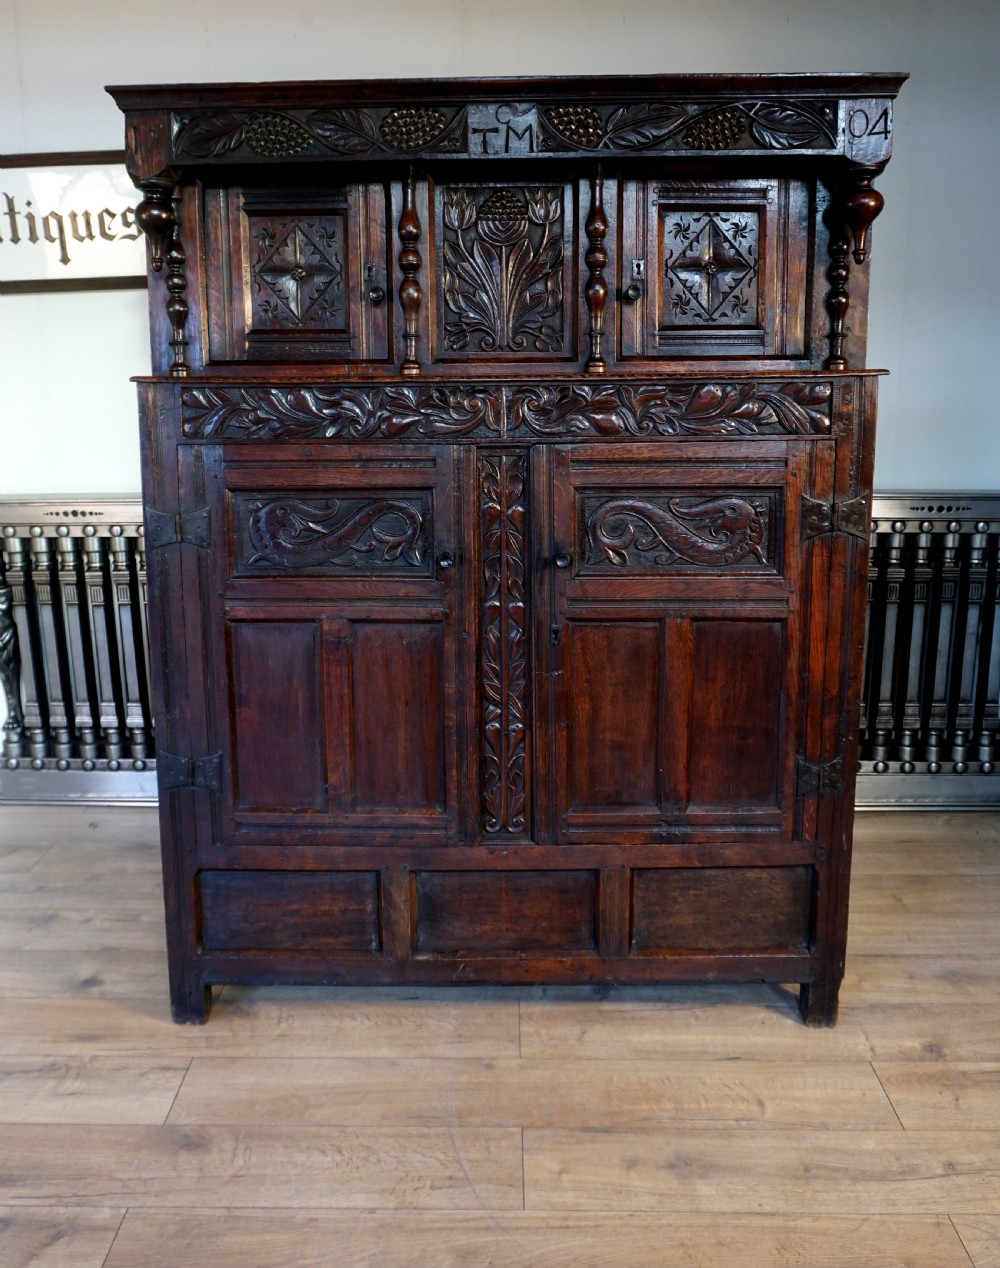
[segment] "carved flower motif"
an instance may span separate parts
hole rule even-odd
[[[722,150],[734,147],[742,138],[746,131],[746,117],[742,110],[734,108],[704,114],[693,121],[683,134],[683,143],[689,148],[701,150]]]
[[[379,129],[382,140],[391,148],[407,151],[421,149],[441,134],[447,123],[445,116],[437,109],[406,107],[391,111],[384,116]]]
[[[289,157],[303,152],[313,144],[313,138],[307,129],[295,119],[283,114],[261,114],[252,119],[245,127],[244,136],[245,143],[254,153],[263,157]]]
[[[599,147],[604,137],[604,125],[600,112],[594,107],[578,105],[554,106],[547,113],[550,124],[556,132],[574,145],[590,149]]]
[[[511,189],[500,189],[493,192],[480,207],[478,217],[479,235],[494,246],[509,246],[523,238],[528,229],[528,216],[526,207]]]

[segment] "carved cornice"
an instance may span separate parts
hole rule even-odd
[[[842,124],[841,100],[835,97],[746,96],[710,100],[652,97],[647,101],[508,101],[310,108],[272,106],[175,110],[171,115],[171,150],[176,162],[269,162],[338,157],[358,159],[432,155],[478,157],[593,153],[627,155],[671,152],[714,153],[729,151],[797,151],[847,153],[855,141]]]

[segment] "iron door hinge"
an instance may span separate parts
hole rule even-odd
[[[166,752],[159,751],[156,758],[159,786],[161,791],[192,787],[203,788],[216,792],[222,791],[222,754],[218,753],[197,757],[186,758]]]
[[[175,544],[189,544],[206,550],[211,544],[211,522],[210,507],[204,507],[182,514],[171,515],[151,508],[146,509],[146,530],[145,537],[148,550]]]
[[[870,499],[867,494],[856,498],[839,502],[824,502],[802,494],[801,503],[801,532],[803,541],[825,533],[846,533],[867,542],[869,537]]]
[[[843,758],[838,758],[826,763],[814,764],[799,758],[798,767],[798,788],[801,795],[818,795],[843,792],[845,785],[844,775],[845,769]]]

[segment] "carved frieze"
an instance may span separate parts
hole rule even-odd
[[[645,572],[687,567],[725,569],[741,566],[758,571],[774,571],[766,554],[771,515],[771,495],[745,497],[735,492],[707,497],[670,497],[626,496],[611,498],[583,498],[581,509],[587,540],[585,563],[581,572],[627,568]]]
[[[501,404],[497,393],[464,385],[383,385],[368,387],[344,386],[254,387],[204,387],[182,392],[183,435],[189,438],[298,439],[313,438],[368,439],[398,439],[408,434],[442,438],[481,433],[496,433],[500,431]]]
[[[479,460],[482,569],[482,635],[481,668],[482,699],[483,821],[486,833],[526,831],[526,782],[525,769],[528,722],[528,656],[525,587],[526,554],[525,537],[525,506],[526,458],[522,455],[483,455]]]
[[[466,156],[591,152],[628,154],[685,151],[836,149],[845,145],[839,129],[839,102],[835,99],[739,99],[700,101],[669,100],[593,103],[508,102],[312,109],[193,109],[172,114],[172,146],[174,159],[246,162],[331,157],[372,158],[423,153]]]
[[[430,495],[422,492],[413,495],[371,498],[262,497],[251,495],[236,495],[233,508],[238,542],[237,572],[245,574],[304,571],[338,573],[426,571],[430,533]]]
[[[666,436],[682,434],[735,434],[744,435],[778,433],[805,434],[829,432],[832,383],[719,383],[617,384],[566,383],[512,389],[508,418],[508,431],[515,432],[522,429],[537,435],[563,438],[577,436]]]
[[[552,353],[561,351],[564,342],[563,281],[564,254],[563,227],[563,188],[502,187],[481,190],[453,187],[443,190],[442,344],[447,355],[470,354]]]

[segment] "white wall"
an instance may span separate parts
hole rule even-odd
[[[121,118],[102,85],[113,83],[399,76],[494,75],[703,71],[911,71],[897,107],[894,159],[879,183],[888,205],[874,232],[870,362],[894,371],[882,389],[877,488],[1000,489],[1000,432],[991,373],[1000,355],[1000,234],[997,230],[1000,12],[999,0],[638,0],[422,0],[283,0],[175,0],[165,8],[115,0],[0,0],[0,153],[121,147]],[[127,376],[146,371],[144,295],[124,293],[0,298],[0,494],[125,492],[139,488],[133,393]]]

